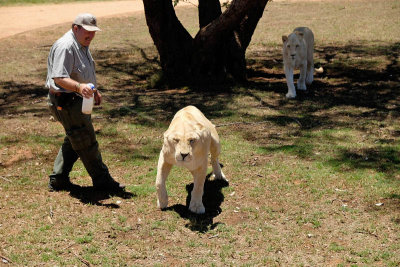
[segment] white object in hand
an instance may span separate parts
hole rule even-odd
[[[94,98],[93,95],[89,98],[83,97],[82,108],[82,113],[87,114],[91,114],[93,107]],[[93,84],[92,83],[88,83],[92,90],[95,88]]]

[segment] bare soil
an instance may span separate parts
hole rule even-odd
[[[48,4],[36,5],[20,6],[0,7],[0,16],[3,22],[5,21],[8,23],[0,23],[0,39],[24,32],[39,28],[61,23],[72,22],[77,14],[87,12],[94,14],[98,18],[103,17],[122,16],[126,16],[135,12],[144,12],[143,2],[140,0],[131,0],[127,1],[111,1],[89,2],[68,3],[60,4]],[[188,5],[189,3],[181,1],[180,6]],[[99,21],[99,25],[101,28],[101,21]]]

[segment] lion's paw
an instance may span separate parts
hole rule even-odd
[[[296,94],[288,93],[286,95],[287,100],[288,99],[292,99],[296,98]]]
[[[157,207],[161,209],[163,209],[167,208],[168,204],[168,198],[164,200],[162,200],[158,199],[157,202]]]
[[[215,174],[213,175],[215,180],[221,180],[225,181],[229,182],[228,181],[225,176],[223,172],[222,171],[218,174]]]
[[[189,210],[194,213],[199,214],[204,214],[205,212],[205,208],[203,204],[201,202],[199,203],[192,201],[191,201],[189,206]]]
[[[298,83],[297,89],[300,90],[305,90],[303,91],[307,90],[305,83]]]

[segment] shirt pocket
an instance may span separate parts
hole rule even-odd
[[[76,70],[76,80],[79,82],[86,82],[88,78],[86,67],[84,64],[82,65],[77,67]]]

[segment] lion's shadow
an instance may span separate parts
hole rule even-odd
[[[186,185],[186,190],[188,194],[186,200],[186,206],[179,204],[174,205],[166,209],[174,211],[179,214],[182,218],[190,220],[186,225],[190,230],[199,232],[204,233],[215,228],[219,223],[214,223],[212,220],[222,212],[221,205],[224,200],[224,196],[222,193],[222,188],[229,186],[229,182],[222,180],[209,180],[210,174],[209,174],[205,182],[204,187],[204,191],[202,200],[205,207],[205,214],[197,214],[193,213],[188,209],[191,198],[191,192],[194,186],[193,183]]]

